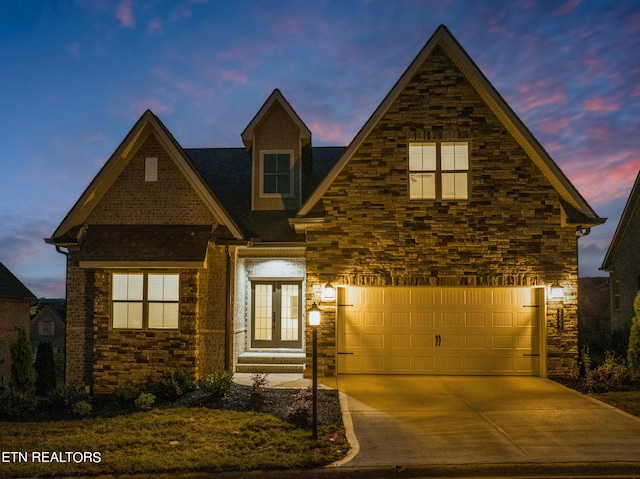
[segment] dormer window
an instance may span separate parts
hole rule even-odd
[[[292,161],[293,155],[293,151],[263,151],[261,154],[261,196],[270,196],[289,197],[293,196],[293,165]]]

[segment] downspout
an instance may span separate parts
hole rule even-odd
[[[61,245],[55,245],[56,252],[65,256],[65,304],[64,310],[65,314],[65,359],[63,363],[63,380],[65,385],[67,384],[66,371],[66,366],[67,362],[66,360],[67,338],[66,330],[67,318],[67,302],[68,280],[68,263],[69,251],[63,251]]]
[[[225,346],[224,371],[230,371],[232,362],[232,322],[233,316],[231,312],[231,297],[232,293],[231,288],[232,284],[231,271],[231,253],[228,246],[225,246],[226,258],[226,285],[225,312],[226,323],[225,332]]]

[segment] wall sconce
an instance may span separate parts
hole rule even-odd
[[[323,287],[322,296],[323,301],[334,301],[335,299],[335,288],[332,284],[331,282],[327,282]]]
[[[551,285],[550,290],[550,299],[562,299],[564,295],[564,291],[562,286],[556,281]]]

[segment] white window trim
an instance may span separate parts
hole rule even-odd
[[[259,174],[260,178],[260,197],[265,198],[290,198],[294,197],[294,173],[293,169],[294,161],[294,150],[260,150]],[[289,194],[273,193],[264,193],[264,154],[289,154],[289,162],[290,176],[289,174],[290,183]]]
[[[180,328],[181,317],[180,310],[180,296],[181,274],[174,271],[149,271],[130,270],[126,271],[111,271],[110,306],[110,328],[115,331],[178,331]],[[148,277],[153,274],[170,275],[178,275],[178,301],[167,301],[149,300],[149,294]],[[115,300],[113,297],[113,287],[114,283],[113,278],[115,274],[126,275],[130,275],[139,274],[143,275],[143,295],[142,300],[134,300],[130,301],[124,300]],[[175,327],[155,327],[153,328],[149,326],[149,303],[177,303],[178,307],[178,312],[177,323]],[[114,327],[114,308],[113,306],[115,302],[122,303],[142,303],[142,318],[140,327]]]
[[[425,140],[423,141],[409,141],[407,151],[407,194],[409,201],[432,202],[466,202],[470,200],[471,192],[470,182],[471,162],[471,157],[470,153],[471,149],[469,140]],[[467,170],[442,170],[442,143],[465,143],[467,146]],[[436,155],[436,161],[435,170],[410,170],[410,149],[411,145],[424,145],[431,144],[435,145]],[[443,173],[466,173],[467,177],[467,194],[465,198],[443,198]],[[427,198],[411,197],[411,173],[431,173],[435,175],[435,198]]]

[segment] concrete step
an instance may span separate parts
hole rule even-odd
[[[241,354],[238,358],[236,368],[236,372],[241,373],[303,373],[306,365],[305,353],[284,353],[262,352],[249,352]]]

